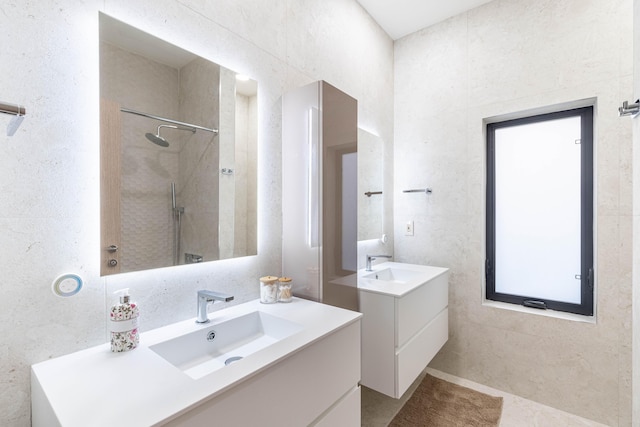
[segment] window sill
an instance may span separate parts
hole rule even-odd
[[[553,318],[585,323],[596,324],[596,316],[588,316],[551,310],[545,310],[527,307],[514,304],[488,300],[485,299],[482,305],[488,307],[513,311]]]

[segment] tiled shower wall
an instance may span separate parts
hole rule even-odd
[[[120,245],[119,246],[121,271],[133,271],[172,265],[172,221],[170,183],[178,181],[178,151],[176,143],[180,134],[166,129],[162,134],[172,145],[166,149],[148,142],[145,133],[156,133],[158,122],[153,120],[135,115],[122,113],[122,193],[121,206],[122,228]],[[177,118],[179,110],[179,70],[127,51],[113,45],[101,42],[101,96],[119,102],[123,107],[164,117]]]
[[[234,233],[233,256],[256,253],[256,243],[257,229],[255,203],[257,199],[256,185],[249,184],[254,182],[257,165],[255,151],[257,144],[256,124],[257,120],[257,96],[248,96],[237,93],[235,98],[236,122],[234,172],[235,191],[234,210]]]
[[[617,117],[617,107],[632,94],[632,0],[587,1],[579,0],[497,0],[395,42],[395,253],[398,260],[450,267],[450,340],[430,365],[440,370],[525,397],[612,426],[631,426],[631,313],[632,225],[631,146],[630,119]],[[596,99],[595,135],[597,312],[594,323],[583,323],[483,305],[485,193],[485,148],[483,119],[588,98]],[[403,194],[402,189],[432,187],[433,195]],[[409,220],[415,221],[413,238],[402,235],[402,225]]]

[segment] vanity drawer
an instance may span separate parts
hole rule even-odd
[[[396,356],[396,384],[395,397],[400,398],[412,383],[420,374],[448,339],[448,309],[445,308],[426,326],[413,337],[405,346],[398,349]]]
[[[313,425],[316,427],[328,427],[341,426],[345,427],[349,426],[356,427],[360,427],[361,423],[361,388],[357,386],[344,397],[340,400],[330,409],[328,413],[324,415]]]
[[[396,324],[397,330],[395,335],[396,339],[395,343],[395,347],[400,348],[426,325],[430,322],[444,309],[448,306],[448,273],[444,273],[424,285],[419,287],[400,298],[395,298],[397,320]]]
[[[338,409],[343,403],[351,409],[359,395],[350,394],[355,392],[360,376],[360,321],[357,321],[323,338],[259,373],[222,394],[193,408],[187,412],[163,425],[169,427],[229,426],[288,425],[302,426],[309,425],[336,410],[331,419],[339,419],[344,412]],[[338,425],[360,425],[347,422]]]

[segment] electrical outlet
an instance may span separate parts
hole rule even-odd
[[[412,221],[408,221],[405,225],[405,236],[413,236],[414,234],[414,222]]]

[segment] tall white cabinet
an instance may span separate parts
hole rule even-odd
[[[294,279],[293,293],[297,296],[353,310],[358,310],[357,284],[355,280],[349,281],[342,278],[355,274],[357,266],[357,244],[355,234],[352,239],[345,238],[347,232],[357,228],[357,204],[344,203],[343,196],[357,186],[357,180],[344,171],[344,165],[357,151],[357,100],[324,81],[318,81],[287,93],[283,97],[282,189],[283,223],[282,268],[284,274]],[[343,230],[343,224],[349,224],[348,229]]]

